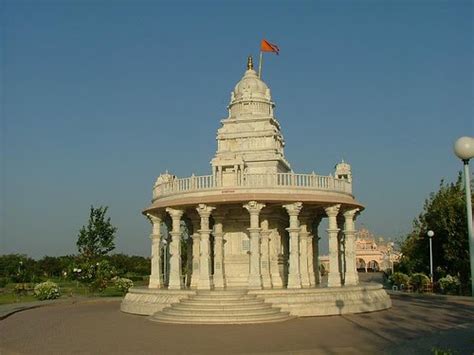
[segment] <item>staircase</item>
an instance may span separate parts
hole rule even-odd
[[[279,308],[275,307],[254,295],[249,295],[246,290],[229,290],[213,291],[199,291],[188,298],[182,299],[179,303],[175,303],[152,315],[150,319],[157,322],[183,324],[237,324],[264,323],[284,321],[292,318],[288,312],[281,312]]]

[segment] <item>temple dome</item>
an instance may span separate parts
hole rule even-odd
[[[236,85],[232,94],[232,102],[237,100],[248,99],[254,98],[259,99],[271,100],[270,91],[268,87],[258,76],[257,72],[253,68],[253,60],[251,56],[248,57],[247,69],[242,78]]]

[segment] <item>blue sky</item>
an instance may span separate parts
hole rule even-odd
[[[1,9],[1,225],[0,253],[22,252],[36,257],[74,253],[78,230],[87,221],[89,205],[107,205],[113,223],[118,227],[117,252],[148,255],[150,226],[140,213],[151,199],[151,188],[157,175],[167,169],[179,176],[210,173],[209,162],[216,150],[215,133],[225,115],[231,89],[243,74],[247,54],[258,55],[259,40],[265,38],[280,46],[281,56],[265,55],[263,77],[271,89],[286,142],[286,156],[295,171],[329,174],[341,157],[353,165],[355,195],[367,208],[358,220],[376,234],[395,238],[407,232],[430,192],[436,191],[441,179],[454,180],[462,165],[452,153],[452,144],[458,136],[474,134],[473,83],[473,3],[469,1],[257,1],[238,2],[84,1],[1,1]]]

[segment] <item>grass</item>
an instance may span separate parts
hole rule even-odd
[[[61,292],[61,298],[76,297],[123,297],[123,293],[119,289],[112,285],[101,292],[93,292],[88,289],[87,286],[76,281],[72,281],[63,279],[54,279],[50,279],[59,285]],[[20,295],[15,292],[16,283],[9,283],[4,288],[0,288],[0,305],[16,303],[32,302],[37,300],[33,295],[33,290],[34,284],[32,283],[27,284],[28,291],[24,294]],[[134,281],[134,286],[143,286],[147,284],[147,281],[143,280],[144,281]]]
[[[0,295],[0,305],[7,304],[16,303],[20,303],[36,301],[37,299],[32,295],[17,295],[13,293],[3,293],[1,294]]]

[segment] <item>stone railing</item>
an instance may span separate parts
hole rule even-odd
[[[348,181],[330,176],[324,176],[313,174],[277,173],[247,174],[245,173],[237,177],[230,183],[227,181],[224,182],[212,175],[196,176],[195,175],[185,178],[170,177],[168,180],[155,185],[153,191],[153,199],[170,195],[186,192],[193,192],[223,188],[293,188],[313,190],[320,190],[347,193],[352,195],[352,184]]]

